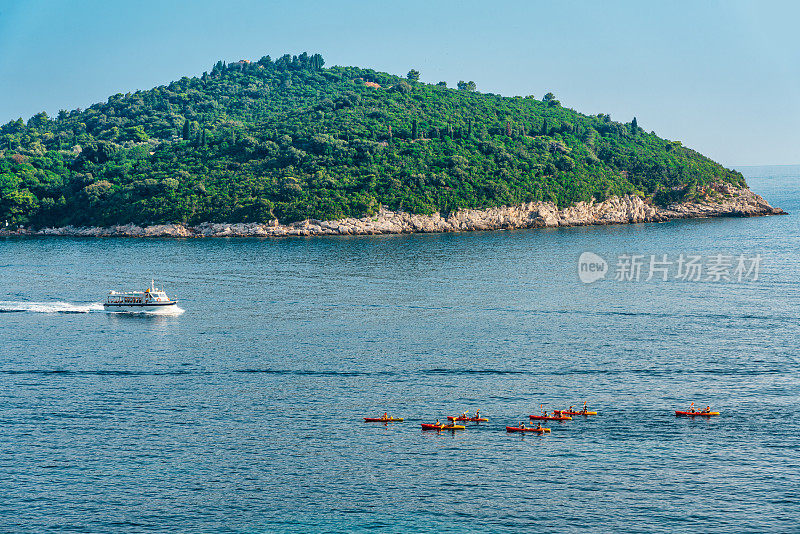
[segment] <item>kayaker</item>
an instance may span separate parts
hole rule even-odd
[[[525,429],[524,421],[523,423],[522,421],[519,425],[520,430],[521,429]]]
[[[706,408],[704,413],[710,413],[711,411],[710,406],[706,406],[708,407]]]
[[[384,420],[388,419],[388,412],[385,412],[383,416],[383,419],[386,419]]]
[[[439,420],[437,419],[435,423],[436,426],[440,426],[441,424]]]
[[[476,414],[475,417],[476,419],[480,418],[480,410],[478,410],[480,409],[476,410]]]
[[[539,430],[542,428],[541,423],[540,421],[538,424],[537,422],[537,426],[536,429]]]

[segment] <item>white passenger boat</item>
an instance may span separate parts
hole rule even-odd
[[[104,306],[107,310],[119,311],[156,312],[164,312],[177,309],[177,301],[169,299],[164,291],[159,289],[154,286],[154,281],[151,280],[151,286],[143,291],[134,291],[126,292],[110,291],[107,296]]]

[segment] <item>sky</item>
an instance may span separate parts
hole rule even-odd
[[[479,91],[542,97],[551,90],[563,105],[587,114],[609,113],[615,121],[628,122],[635,116],[640,126],[670,140],[678,140],[727,166],[800,164],[800,1],[674,0],[669,2],[537,0],[497,2],[449,1],[241,1],[237,0],[147,1],[0,0],[0,124],[45,110],[52,117],[61,109],[85,108],[114,94],[152,88],[185,76],[200,75],[218,60],[232,61],[304,52],[321,53],[329,65],[354,65],[402,75],[415,67],[424,82],[475,80]]]

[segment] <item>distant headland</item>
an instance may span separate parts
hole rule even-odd
[[[420,73],[413,69],[403,77],[356,67],[324,67],[323,56],[304,54],[231,63],[217,62],[210,71],[149,90],[118,94],[85,110],[62,111],[52,118],[43,113],[0,126],[0,234],[175,236],[362,234],[477,230],[654,221],[685,217],[761,215],[782,213],[749,191],[743,176],[674,141],[644,131],[635,120],[617,123],[608,114],[586,115],[564,107],[554,95],[510,97],[478,92],[474,82],[460,81],[456,88],[419,82]]]

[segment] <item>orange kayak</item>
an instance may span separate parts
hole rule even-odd
[[[562,415],[567,415],[571,416],[576,415],[582,415],[586,416],[593,415],[597,415],[597,412],[593,411],[588,411],[586,412],[580,411],[557,410],[556,411],[556,412]]]
[[[522,433],[527,432],[544,433],[548,433],[552,431],[548,428],[531,428],[525,427],[527,428],[514,427],[506,426],[506,432],[518,432]]]
[[[393,417],[385,418],[384,417],[374,418],[364,417],[366,418],[363,418],[365,422],[384,422],[382,423],[391,422],[402,422],[405,420],[402,418],[397,418]]]
[[[696,412],[686,411],[680,411],[676,410],[675,413],[676,416],[716,416],[720,415],[720,412],[702,412],[694,411]]]
[[[479,422],[488,422],[488,418],[480,417],[469,417],[457,416],[459,417],[452,416],[448,416],[447,419],[451,421],[456,421]]]
[[[558,416],[549,416],[533,415],[529,415],[530,419],[535,420],[550,420],[559,421],[572,420],[572,417],[564,415]]]

